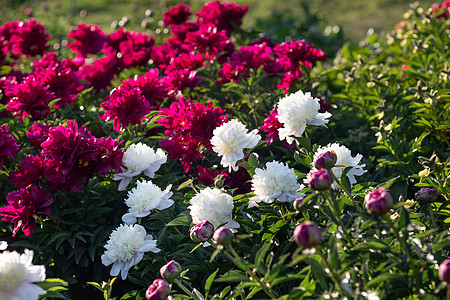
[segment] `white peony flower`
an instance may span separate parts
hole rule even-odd
[[[298,192],[305,187],[298,183],[294,170],[289,168],[288,166],[279,162],[273,161],[267,163],[265,169],[256,168],[252,181],[252,189],[255,195],[255,197],[250,198],[249,207],[256,206],[258,202],[273,203],[275,199],[280,202],[291,202],[296,198],[304,196],[305,194]]]
[[[350,184],[354,184],[357,182],[354,176],[360,176],[366,172],[368,172],[362,168],[366,166],[364,165],[366,164],[358,165],[363,156],[360,154],[358,154],[354,157],[352,157],[351,152],[348,148],[344,146],[337,143],[333,143],[318,149],[314,156],[313,162],[319,154],[332,150],[336,153],[337,158],[336,165],[344,165],[342,166],[336,166],[331,169],[334,174],[337,178],[340,178],[342,173],[346,167],[353,167],[347,174]],[[336,182],[333,182],[332,186],[335,188],[339,188]],[[312,164],[313,168],[311,171],[312,172],[318,171]]]
[[[113,264],[110,274],[112,276],[117,276],[120,271],[122,280],[125,280],[131,267],[137,265],[143,258],[145,252],[150,252],[157,253],[161,250],[156,247],[157,240],[153,240],[152,236],[147,234],[145,229],[143,226],[136,224],[131,226],[122,224],[110,234],[110,238],[105,246],[106,251],[101,257],[102,263],[106,266]]]
[[[6,250],[8,247],[8,243],[5,241],[0,241],[0,250]]]
[[[193,223],[196,224],[206,220],[213,224],[215,228],[223,225],[231,229],[237,228],[241,225],[232,219],[232,213],[234,206],[233,197],[218,189],[207,187],[198,194],[193,197],[190,201],[191,206],[188,207]]]
[[[281,99],[278,103],[278,121],[283,124],[283,127],[279,128],[279,136],[280,140],[286,139],[286,140],[290,145],[295,140],[291,136],[301,137],[307,125],[314,125],[318,126],[327,124],[329,120],[326,119],[332,116],[329,112],[319,113],[320,106],[318,98],[313,98],[310,92],[304,93],[300,90],[295,93],[288,95]]]
[[[40,295],[46,294],[46,291],[32,282],[41,282],[45,280],[45,267],[41,265],[32,265],[33,251],[25,249],[24,253],[20,254],[15,251],[11,252],[7,251],[0,253],[0,299],[17,300],[31,300],[38,299]]]
[[[141,143],[130,145],[128,150],[125,151],[122,162],[125,168],[122,168],[122,172],[114,175],[114,180],[121,180],[118,190],[121,191],[125,189],[131,181],[132,177],[139,175],[142,171],[147,176],[151,178],[154,177],[155,173],[160,167],[164,163],[167,161],[167,157],[165,153],[160,148],[155,152],[153,149],[146,145]]]
[[[261,138],[258,134],[258,130],[256,129],[248,133],[246,126],[236,119],[234,119],[214,129],[212,138],[211,139],[211,145],[213,146],[213,150],[220,156],[222,156],[221,163],[223,167],[228,167],[230,173],[232,168],[236,172],[238,168],[235,163],[244,157],[244,148],[250,148],[255,147]]]
[[[138,181],[137,186],[128,192],[128,198],[125,200],[126,204],[129,208],[129,212],[123,215],[122,219],[126,224],[130,225],[136,223],[137,218],[144,217],[149,215],[151,210],[155,209],[162,210],[168,208],[175,202],[169,198],[174,194],[170,191],[171,187],[171,184],[163,191],[157,186],[150,181]]]

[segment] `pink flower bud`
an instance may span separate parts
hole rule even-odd
[[[380,188],[373,191],[365,195],[365,203],[366,209],[370,211],[374,215],[380,216],[384,214],[390,210],[393,206],[393,199],[389,191],[384,188]]]
[[[313,164],[316,169],[320,169],[324,168],[327,169],[331,169],[335,165],[337,160],[337,156],[334,150],[329,150],[331,151],[327,151],[320,154],[314,159]]]
[[[315,172],[309,172],[307,176],[307,180],[308,184],[312,189],[321,191],[323,190],[327,190],[331,188],[332,180],[332,176],[330,172],[326,169],[323,168]]]
[[[450,259],[445,259],[440,265],[438,273],[439,275],[440,280],[450,284]]]
[[[420,202],[434,202],[437,198],[439,194],[436,188],[430,188],[424,187],[426,188],[421,188],[419,191],[415,193],[415,199]]]
[[[168,282],[172,282],[174,280],[178,277],[182,270],[181,265],[174,260],[171,260],[171,261],[162,267],[161,267],[160,271],[161,277],[168,281]]]
[[[232,231],[228,228],[224,226],[220,227],[214,232],[213,238],[216,243],[220,245],[226,245],[231,244],[232,238],[233,240],[233,235]]]
[[[307,248],[309,248],[313,247],[317,245],[321,242],[323,235],[321,230],[314,224],[310,222],[306,222],[304,223],[298,224],[294,231],[294,238],[296,243],[303,246]]]
[[[145,294],[146,299],[149,300],[162,300],[167,299],[170,293],[170,288],[168,282],[162,279],[157,279],[153,281],[153,282],[148,288]]]
[[[209,221],[205,220],[193,226],[190,231],[190,235],[191,239],[195,242],[204,242],[211,238],[214,232],[214,226]]]

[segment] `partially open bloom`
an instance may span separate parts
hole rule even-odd
[[[291,202],[295,199],[305,195],[298,191],[304,187],[297,182],[297,177],[293,169],[291,169],[283,163],[275,161],[267,163],[265,169],[256,168],[252,181],[252,189],[256,196],[251,198],[249,203],[249,207],[254,207],[258,202],[273,203],[275,199],[280,202]]]
[[[122,172],[114,175],[114,180],[121,180],[118,190],[121,191],[125,189],[131,181],[132,177],[139,175],[142,171],[147,176],[151,178],[154,177],[155,173],[160,167],[164,163],[168,160],[164,152],[160,148],[155,152],[153,149],[146,145],[141,143],[136,144],[132,144],[129,149],[125,151],[122,162],[125,168],[122,168]]]
[[[307,176],[307,180],[308,184],[312,189],[321,191],[330,189],[333,180],[332,179],[332,175],[327,169],[323,168],[316,171],[313,171],[309,172]]]
[[[171,184],[163,191],[157,186],[150,181],[138,181],[137,186],[128,192],[128,198],[125,200],[126,204],[129,208],[129,212],[123,215],[122,220],[126,223],[130,225],[136,223],[137,218],[141,218],[149,215],[151,210],[155,209],[162,210],[168,208],[175,202],[169,198],[174,194],[170,192]]]
[[[170,294],[170,288],[169,283],[162,279],[157,279],[153,281],[153,282],[148,288],[146,291],[145,296],[147,300],[163,300],[167,299]]]
[[[336,164],[337,158],[336,153],[332,150],[324,152],[323,152],[318,155],[317,154],[314,158],[313,164],[316,169],[321,169],[323,168],[328,169],[332,168]]]
[[[450,259],[446,259],[440,264],[438,274],[441,281],[445,281],[448,284],[450,284]]]
[[[232,219],[232,213],[234,206],[233,197],[225,193],[218,189],[207,187],[198,194],[193,197],[190,201],[190,205],[188,208],[194,224],[199,223],[206,220],[212,223],[216,228],[222,225],[224,225],[230,228],[237,228],[241,225]]]
[[[20,254],[15,251],[11,252],[7,251],[0,253],[0,299],[17,300],[37,300],[41,294],[42,296],[47,292],[42,288],[34,284],[34,282],[40,282],[44,281],[46,276],[45,271],[45,267],[42,265],[32,265],[33,251],[25,249],[24,253]]]
[[[334,151],[337,157],[335,166],[330,169],[339,180],[343,171],[347,167],[351,167],[350,171],[347,174],[350,184],[354,184],[357,182],[354,176],[360,176],[366,172],[368,172],[362,168],[366,166],[363,164],[359,164],[363,156],[360,154],[358,154],[354,157],[352,157],[351,152],[348,148],[344,146],[337,143],[333,143],[322,147],[318,149],[314,156],[313,161],[316,161],[319,156],[328,151]],[[332,186],[334,188],[338,188],[338,184],[334,182]],[[312,172],[318,170],[313,166]]]
[[[323,113],[319,113],[320,107],[319,99],[312,97],[310,92],[304,93],[300,90],[283,98],[278,103],[278,121],[283,124],[283,127],[279,129],[280,140],[286,139],[286,140],[290,145],[295,140],[290,136],[301,137],[301,136],[305,130],[306,125],[314,125],[318,126],[327,124],[328,122],[327,118],[331,117],[331,114],[327,112]]]
[[[323,234],[321,230],[314,224],[310,222],[306,222],[304,223],[298,224],[294,231],[294,239],[296,243],[305,247],[308,248],[314,247],[320,243],[323,237]]]
[[[156,246],[157,241],[153,240],[152,236],[147,234],[145,228],[142,226],[137,224],[129,226],[122,224],[110,234],[110,238],[105,246],[106,251],[101,257],[102,263],[106,266],[113,264],[110,274],[112,276],[116,276],[121,272],[121,278],[125,280],[131,267],[137,265],[143,258],[145,252],[150,252],[157,253],[161,251]]]
[[[243,149],[255,147],[261,138],[258,134],[258,130],[256,129],[248,133],[246,126],[236,119],[234,119],[226,123],[225,123],[218,127],[213,132],[213,136],[211,139],[211,144],[213,147],[213,151],[222,157],[221,162],[222,166],[229,168],[230,173],[232,168],[235,171],[239,170],[235,163],[244,157],[244,153]]]
[[[393,198],[389,191],[384,188],[378,188],[369,193],[365,197],[365,203],[366,209],[370,211],[374,215],[380,216],[384,214],[390,210],[393,206]]]
[[[170,282],[171,282],[177,278],[181,272],[182,270],[181,265],[174,260],[172,260],[166,264],[162,267],[160,269],[160,273],[161,277]]]
[[[195,242],[204,242],[211,238],[214,232],[214,227],[209,221],[205,220],[193,226],[190,230],[190,235],[191,239]]]

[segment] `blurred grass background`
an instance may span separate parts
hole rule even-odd
[[[336,24],[349,40],[358,41],[365,37],[369,28],[373,28],[375,32],[390,31],[396,23],[400,22],[411,1],[405,0],[317,0],[313,1],[301,0],[288,0],[284,1],[270,0],[234,0],[240,5],[247,4],[249,8],[243,24],[244,28],[256,26],[262,30],[271,28],[274,20],[283,23],[286,28],[298,26],[303,23],[305,19],[313,16],[318,19],[321,28],[313,28],[309,30],[325,30],[327,25],[331,31]],[[0,20],[2,24],[5,20],[23,19],[27,17],[26,8],[32,7],[33,16],[47,26],[56,27],[62,33],[67,33],[70,27],[80,22],[100,25],[103,30],[109,33],[113,30],[111,25],[114,21],[119,22],[125,15],[129,20],[128,29],[139,29],[146,10],[152,10],[152,17],[155,22],[161,19],[162,13],[170,7],[177,5],[181,1],[145,0],[69,0],[47,1],[25,0],[0,0]],[[209,1],[201,0],[190,0],[182,2],[191,6],[194,12],[199,11],[202,5]],[[418,3],[422,8],[428,9],[436,0],[423,0]]]

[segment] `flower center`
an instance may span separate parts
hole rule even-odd
[[[0,267],[0,290],[5,292],[15,290],[27,277],[27,271],[26,267],[22,264],[15,262],[4,262]]]

